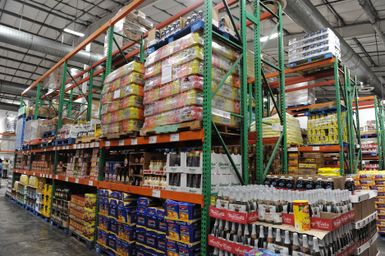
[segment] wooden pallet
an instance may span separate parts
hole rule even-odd
[[[88,249],[91,250],[94,248],[94,241],[88,239],[74,231],[75,230],[68,229],[69,235],[75,238],[79,241],[85,244]]]
[[[291,63],[290,63],[287,65],[291,68],[293,68],[310,63],[322,60],[332,58],[333,56],[333,54],[329,53],[321,55],[317,56],[316,56],[301,60]]]
[[[194,121],[184,122],[182,123],[174,124],[159,126],[154,129],[144,130],[143,128],[140,132],[141,137],[142,136],[146,136],[158,134],[170,133],[183,131],[194,130],[198,130],[202,128],[202,125],[200,120],[196,120]]]

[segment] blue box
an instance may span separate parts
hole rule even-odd
[[[190,245],[179,242],[177,243],[179,256],[200,256],[200,248],[201,248],[200,244],[195,245],[191,246]]]

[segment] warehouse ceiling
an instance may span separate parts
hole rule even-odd
[[[130,1],[126,0],[0,0],[0,25],[5,26],[51,40],[64,45],[73,46],[82,41],[79,37],[63,32],[65,27],[88,35]],[[320,11],[327,20],[340,34],[380,79],[385,79],[385,42],[374,28],[360,3],[361,0],[311,0],[312,4]],[[60,57],[7,44],[0,42],[0,102],[18,105],[20,92],[51,67]],[[192,0],[146,0],[140,8],[154,24],[159,23],[197,1]],[[385,34],[385,0],[365,0],[369,5],[380,30]],[[285,43],[290,38],[303,34],[303,29],[292,21],[288,16],[284,16]],[[266,56],[277,59],[276,50],[276,42],[269,41],[263,45]],[[91,45],[91,51],[97,54],[103,54],[104,35]],[[328,100],[334,98],[334,90],[318,89],[317,98]],[[269,22],[264,25],[263,35],[269,35],[275,26],[274,22]],[[82,69],[85,65],[72,61],[68,64],[72,68]],[[238,7],[234,5],[232,10],[236,16]],[[215,0],[215,4],[222,1]],[[379,93],[385,96],[385,92]]]

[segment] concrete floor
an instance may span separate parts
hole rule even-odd
[[[6,184],[5,180],[0,179],[1,184],[0,193],[0,256],[97,256],[96,252],[88,250],[83,244],[74,238],[70,237],[51,225],[23,210],[20,207],[4,198]],[[381,256],[385,256],[385,238],[379,238],[378,245]]]
[[[80,242],[74,238],[70,237],[41,219],[33,216],[25,210],[22,210],[20,207],[4,198],[6,182],[2,180],[2,185],[0,191],[0,256],[93,256],[97,255],[95,251],[90,251]]]

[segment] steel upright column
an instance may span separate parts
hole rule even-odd
[[[87,121],[89,121],[91,120],[92,112],[92,107],[93,89],[93,77],[94,69],[91,68],[90,72],[89,73],[88,89],[87,102],[87,117],[86,115]],[[101,105],[101,102],[100,103]]]
[[[39,109],[41,102],[41,83],[39,82],[37,86],[36,98],[35,103],[34,118],[35,120],[38,119]]]
[[[340,83],[339,80],[339,61],[335,58],[334,65],[334,78],[335,82],[336,98],[337,118],[338,130],[338,138],[340,150],[339,153],[340,175],[344,175],[344,148],[343,135],[342,124],[341,115],[342,117],[341,111],[342,113],[341,106]]]
[[[377,143],[377,152],[379,163],[379,169],[382,170],[384,161],[383,162],[382,147],[383,147],[382,142],[382,133],[380,123],[381,117],[380,119],[380,114],[381,112],[378,105],[378,100],[376,96],[374,99],[375,121],[376,125]]]
[[[261,47],[260,40],[261,27],[260,20],[260,15],[261,9],[260,0],[254,0],[253,6],[254,8],[254,13],[256,23],[254,25],[254,42],[253,40],[254,48],[254,65],[255,87],[255,115],[256,137],[256,143],[255,148],[256,156],[255,160],[256,172],[256,177],[257,183],[261,184],[264,178],[263,151],[263,138],[262,129],[263,107],[263,99],[262,92],[263,94],[262,71]]]
[[[286,112],[286,108],[285,79],[285,75],[284,68],[285,70],[284,55],[283,33],[282,14],[282,6],[278,1],[278,14],[279,18],[278,23],[278,57],[280,72],[279,70],[280,97],[279,104],[281,109],[281,113],[282,119],[281,117],[282,132],[283,136],[282,137],[282,154],[283,154],[282,158],[281,167],[284,174],[287,174],[288,170],[288,166],[287,143],[287,133]]]
[[[213,1],[209,0],[204,0],[204,62],[203,77],[204,81],[203,94],[203,127],[204,131],[203,152],[203,189],[204,203],[202,211],[201,238],[201,255],[208,255],[208,243],[207,238],[209,233],[210,223],[209,210],[211,194],[211,157],[212,135],[212,112],[211,108],[212,82],[212,19]]]
[[[357,162],[355,169],[357,171],[358,169],[362,169],[362,157],[361,138],[360,126],[359,111],[358,96],[357,77],[355,76],[354,82],[354,86],[355,98],[354,96],[355,104],[355,108],[356,126],[357,144],[358,145],[359,145],[358,151]]]
[[[58,131],[62,126],[63,108],[64,104],[64,99],[65,87],[67,78],[66,73],[67,75],[67,62],[64,62],[63,73],[62,79],[62,83],[60,89],[59,99],[58,116],[58,120],[57,127],[56,131]]]

